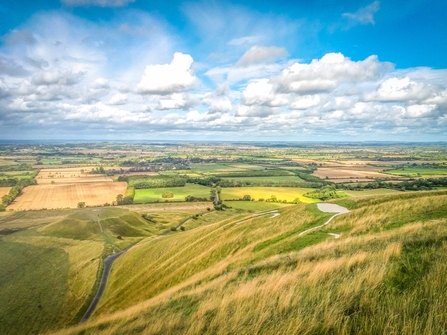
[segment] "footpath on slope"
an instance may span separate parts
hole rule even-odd
[[[320,211],[327,213],[337,213],[328,219],[330,220],[327,221],[323,224],[306,230],[300,233],[298,236],[301,236],[305,234],[320,228],[328,224],[336,217],[342,214],[345,214],[350,212],[347,208],[340,206],[336,204],[322,203],[318,203],[317,206]],[[329,234],[339,239],[340,235],[338,234]]]

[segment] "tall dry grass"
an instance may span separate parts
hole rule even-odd
[[[440,334],[447,331],[447,237],[447,217],[443,215],[447,201],[445,195],[429,193],[406,198],[393,197],[355,209],[349,214],[338,217],[324,229],[343,232],[340,239],[331,238],[307,247],[277,254],[278,245],[288,245],[296,236],[286,232],[296,232],[318,218],[303,206],[283,209],[282,215],[274,219],[258,218],[239,224],[231,220],[142,246],[122,259],[114,277],[116,287],[120,282],[127,291],[111,292],[96,317],[86,324],[59,332],[65,334],[271,334]],[[139,293],[148,298],[135,300],[135,305],[125,297],[126,293],[133,297]],[[276,241],[257,251],[256,245],[271,239]],[[132,284],[126,285],[125,278],[133,271]],[[117,311],[116,305],[128,307]],[[126,302],[120,305],[119,298]]]

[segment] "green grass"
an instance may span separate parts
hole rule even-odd
[[[186,196],[190,195],[192,196],[209,199],[210,195],[210,188],[205,186],[193,184],[186,184],[186,187],[177,187],[149,189],[139,189],[135,190],[134,203],[149,203],[158,201],[163,202],[167,200],[170,201],[184,201]],[[162,198],[162,194],[165,192],[174,192],[174,198]]]
[[[447,175],[447,168],[439,168],[420,166],[409,166],[404,168],[385,171],[383,172],[388,174],[405,176],[414,177],[420,176],[427,177],[435,175]]]
[[[10,243],[2,241],[0,245],[0,291],[0,334],[24,334],[39,333],[50,330],[56,324],[63,313],[64,303],[68,288],[68,277],[69,267],[68,254],[59,248],[45,248],[19,243]]]
[[[224,178],[226,179],[240,181],[256,183],[261,182],[284,183],[289,182],[304,182],[304,180],[296,176],[267,176],[263,177],[238,177]]]
[[[314,202],[318,202],[318,200],[307,198],[302,195],[315,189],[301,188],[277,187],[240,187],[238,188],[223,188],[221,192],[221,198],[224,200],[230,200],[243,198],[244,195],[249,195],[253,198],[257,200],[261,198],[267,199],[271,197],[271,195],[275,195],[278,200],[286,200],[290,202],[294,200],[295,198],[299,198],[301,202],[310,203]]]

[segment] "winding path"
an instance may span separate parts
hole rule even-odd
[[[327,213],[337,213],[328,219],[330,220],[326,221],[324,224],[306,230],[300,233],[298,236],[301,236],[312,231],[320,228],[330,223],[333,219],[339,215],[348,213],[350,212],[347,208],[334,204],[322,203],[318,203],[317,206],[320,211]],[[334,234],[330,233],[330,235],[335,236],[333,237],[338,238],[341,236],[338,234]]]
[[[104,293],[113,262],[130,248],[127,248],[122,251],[109,256],[104,260],[104,266],[102,275],[98,290],[96,294],[89,307],[82,318],[80,322],[84,322],[88,320],[91,316],[95,310],[101,298]]]

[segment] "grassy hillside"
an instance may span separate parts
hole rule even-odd
[[[152,208],[145,206],[139,213],[120,208],[107,207],[72,210],[11,212],[0,214],[0,317],[0,334],[23,334],[40,333],[61,328],[77,322],[86,310],[95,292],[98,276],[102,269],[102,260],[106,255],[123,249],[145,238],[150,238],[167,230],[198,211],[194,209],[177,212],[175,208]],[[141,213],[150,212],[155,220],[151,221],[143,219]]]
[[[59,332],[63,334],[127,334],[131,333],[152,334],[293,334],[440,334],[445,332],[447,325],[447,276],[447,191],[410,193],[353,199],[343,199],[338,201],[353,210],[349,213],[336,217],[329,225],[304,235],[298,235],[308,228],[324,223],[332,215],[319,212],[314,204],[302,204],[278,209],[281,216],[253,216],[244,212],[220,213],[206,225],[139,244],[117,260],[106,294],[92,320],[85,324]],[[327,233],[339,233],[341,237],[337,239]]]

